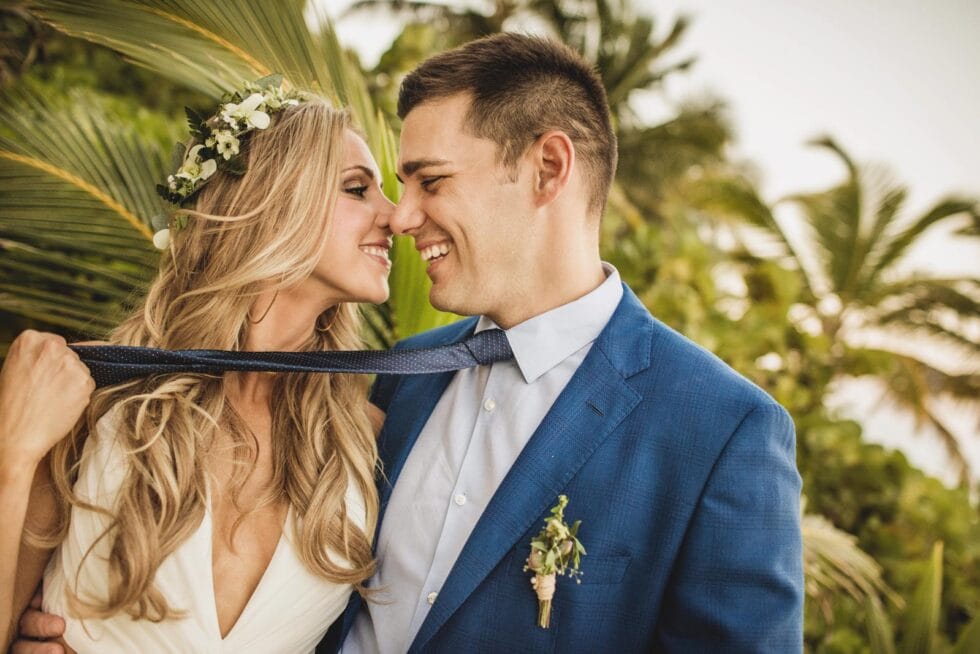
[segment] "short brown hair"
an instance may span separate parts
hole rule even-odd
[[[573,142],[591,187],[590,208],[602,213],[616,169],[617,146],[604,87],[595,69],[571,48],[549,39],[512,33],[501,33],[475,40],[455,49],[430,57],[409,74],[401,84],[398,103],[398,116],[403,119],[421,103],[467,92],[473,100],[466,119],[467,128],[476,136],[494,141],[504,163],[511,167],[540,135],[552,129],[563,131]]]

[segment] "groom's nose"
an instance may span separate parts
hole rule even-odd
[[[424,224],[426,217],[420,205],[418,191],[406,187],[399,201],[392,211],[389,222],[389,227],[394,234],[411,234]]]

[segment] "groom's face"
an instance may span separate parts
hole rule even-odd
[[[528,167],[522,159],[513,169],[499,161],[497,145],[492,141],[474,136],[465,129],[464,120],[471,101],[465,94],[421,103],[405,117],[401,137],[398,171],[404,186],[403,195],[390,221],[392,232],[413,236],[419,253],[427,263],[427,273],[433,284],[429,299],[437,308],[465,315],[487,314],[492,318],[520,297],[525,277],[539,253],[540,235],[532,234],[534,204]]]

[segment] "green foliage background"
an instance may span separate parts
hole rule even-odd
[[[657,317],[716,353],[787,406],[797,423],[799,467],[804,480],[807,588],[806,647],[808,652],[980,652],[980,518],[975,501],[976,482],[935,399],[957,397],[963,410],[977,410],[979,393],[978,344],[968,336],[977,319],[980,284],[976,278],[937,279],[903,273],[897,264],[924,232],[948,220],[972,219],[960,238],[975,238],[980,224],[976,199],[949,195],[918,217],[903,211],[906,186],[871,175],[829,136],[812,143],[842,163],[842,182],[821,192],[768,202],[759,195],[753,177],[727,157],[734,131],[721,98],[681,105],[671,119],[651,125],[630,106],[634,91],[663,92],[663,79],[688,73],[697,62],[674,55],[689,24],[685,18],[666,22],[635,12],[627,0],[501,0],[477,6],[363,0],[353,9],[400,22],[404,29],[372,70],[343,50],[329,24],[300,2],[159,0],[39,1],[0,4],[0,354],[19,331],[29,327],[56,331],[70,338],[100,336],[125,312],[155,271],[158,254],[148,243],[149,218],[161,208],[152,196],[174,141],[184,137],[183,106],[208,110],[222,91],[270,72],[282,72],[295,86],[317,90],[352,108],[383,170],[387,192],[397,195],[393,166],[398,122],[392,115],[399,81],[407,71],[432,53],[531,18],[594,62],[608,89],[621,149],[619,173],[603,224],[603,253]],[[876,378],[897,406],[931,429],[959,468],[961,484],[951,489],[913,467],[903,455],[863,441],[861,426],[826,409],[835,382],[856,377]],[[409,240],[397,239],[390,302],[366,309],[368,340],[377,346],[453,319],[427,304],[428,280]],[[958,352],[966,371],[945,371],[915,357],[860,345],[856,335],[873,327]],[[807,226],[803,240],[786,235],[777,216],[782,202],[799,206]]]

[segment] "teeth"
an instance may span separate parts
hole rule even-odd
[[[389,252],[387,249],[377,246],[361,246],[361,250],[367,254],[380,257],[387,260],[389,257]]]
[[[420,254],[423,260],[427,262],[444,255],[448,254],[452,249],[450,243],[440,243],[427,247],[420,251]]]

